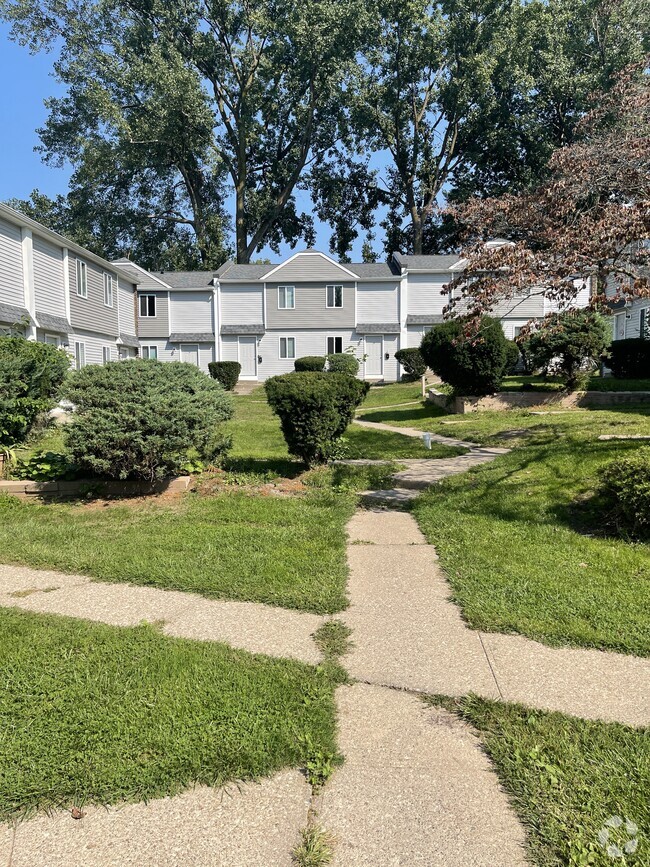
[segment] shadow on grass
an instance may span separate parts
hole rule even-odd
[[[289,458],[265,459],[238,457],[231,457],[224,460],[222,466],[225,471],[235,473],[247,473],[263,475],[273,474],[277,477],[292,479],[302,474],[307,468],[305,464]]]
[[[424,405],[417,407],[411,405],[402,407],[397,406],[388,410],[373,411],[363,412],[358,416],[359,420],[365,421],[385,423],[389,424],[392,422],[413,422],[431,418],[431,419],[444,417],[450,414],[442,409],[433,405]]]

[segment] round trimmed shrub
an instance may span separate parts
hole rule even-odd
[[[70,365],[70,359],[66,352],[51,345],[13,336],[0,337],[0,447],[10,447],[24,441],[33,427],[39,415],[55,406],[59,391]]]
[[[134,359],[86,367],[70,376],[65,389],[65,397],[75,405],[72,422],[65,427],[66,441],[73,462],[82,471],[112,479],[143,479],[151,481],[180,473],[189,457],[212,460],[227,449],[228,441],[219,428],[221,423],[233,416],[232,401],[220,384],[189,363]]]
[[[508,343],[499,320],[484,315],[469,334],[470,324],[464,319],[453,319],[432,328],[423,338],[420,350],[426,364],[445,382],[452,386],[459,395],[485,395],[495,393],[499,388],[505,371],[508,358]]]
[[[610,356],[607,364],[616,378],[633,379],[650,378],[650,340],[642,338],[632,338],[612,341],[610,348]]]
[[[325,367],[326,360],[325,356],[304,356],[295,360],[294,365],[295,372],[323,372]]]
[[[360,405],[368,391],[370,385],[345,373],[296,372],[270,378],[265,384],[268,401],[274,413],[278,415],[289,452],[310,465],[327,461],[337,440],[341,437],[352,420],[355,408]]]
[[[614,460],[600,470],[601,487],[599,492],[606,503],[608,513],[615,521],[620,531],[627,533],[636,538],[650,538],[650,447],[642,447],[626,456]]]
[[[241,363],[233,361],[218,361],[216,362],[209,362],[208,369],[211,377],[216,380],[228,391],[232,391],[237,384],[241,370]]]
[[[427,366],[421,353],[418,348],[404,348],[395,352],[395,358],[403,368],[405,372],[402,379],[406,381],[414,381],[421,378],[426,372]]]
[[[328,372],[333,373],[344,373],[353,376],[358,374],[360,365],[358,360],[355,355],[348,353],[337,353],[327,355]]]

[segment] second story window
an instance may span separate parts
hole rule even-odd
[[[278,288],[278,309],[295,309],[295,287],[291,285],[280,285]]]
[[[77,259],[76,264],[76,277],[77,295],[83,298],[88,298],[87,281],[87,267],[84,261]]]
[[[104,302],[105,306],[109,307],[113,307],[113,276],[105,272],[103,276],[104,288]]]
[[[139,304],[140,317],[148,318],[156,316],[156,295],[140,295]]]
[[[327,308],[343,308],[343,285],[328,285],[326,288],[326,304]]]

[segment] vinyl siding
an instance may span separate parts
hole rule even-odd
[[[233,335],[224,335],[221,339],[221,360],[228,361],[238,361],[238,337]]]
[[[105,307],[104,300],[103,269],[87,260],[81,259],[86,262],[88,297],[84,298],[77,295],[76,274],[76,256],[69,255],[70,309],[72,328],[118,337],[118,309],[115,300],[115,286],[114,290],[114,304],[112,308]],[[113,276],[117,281],[117,273],[109,271]]]
[[[641,311],[644,307],[647,311],[646,318],[650,327],[650,300],[645,299],[643,300],[637,300],[632,303],[632,307],[627,311],[630,318],[626,320],[626,328],[625,337],[628,339],[641,337],[640,328]]]
[[[170,332],[191,332],[214,333],[213,308],[213,292],[187,291],[185,292],[170,292]]]
[[[298,254],[295,259],[279,267],[269,278],[275,283],[298,282],[314,280],[316,281],[341,283],[346,281],[355,280],[345,270],[321,254],[313,253]]]
[[[118,281],[117,295],[119,307],[119,322],[120,332],[128,335],[137,336],[137,331],[135,305],[136,301],[134,289],[134,285],[130,283],[121,276]]]
[[[326,281],[319,283],[302,283],[294,282],[289,285],[295,285],[295,309],[278,309],[278,287],[282,281],[267,284],[266,323],[267,328],[346,328],[355,327],[355,290],[353,282],[344,283],[341,279],[332,282],[343,286],[343,306],[339,308],[326,308]]]
[[[93,364],[103,364],[103,347],[107,345],[111,347],[111,360],[118,360],[118,349],[116,343],[104,334],[86,330],[76,329],[69,336],[69,344],[67,348],[72,360],[72,364],[74,367],[75,351],[75,342],[79,341],[85,344],[85,354],[86,366]]]
[[[399,365],[394,357],[394,353],[399,349],[398,335],[383,335],[382,355],[383,361],[383,372],[382,376],[384,381],[389,382],[397,381],[399,373]],[[360,373],[365,378],[366,374],[365,367],[362,363]],[[385,359],[385,353],[389,353],[389,360]],[[362,352],[365,351],[362,346]]]
[[[169,320],[169,303],[168,294],[165,290],[161,292],[138,292],[138,299],[141,294],[152,294],[156,296],[156,317],[140,317],[138,314],[138,336],[142,339],[149,337],[168,337],[170,333]]]
[[[145,338],[140,337],[141,346],[145,346],[155,345],[158,350],[158,360],[165,362],[177,362],[181,360],[180,355],[180,344],[176,343],[172,343],[165,339]],[[209,344],[199,344],[199,367],[203,372],[208,373],[208,363],[214,359],[213,345]]]
[[[516,296],[510,299],[505,300],[495,305],[491,311],[491,315],[500,318],[506,317],[526,320],[532,318],[543,317],[546,303],[543,295],[539,290],[533,289],[529,296]]]
[[[359,283],[357,290],[357,323],[395,323],[399,321],[399,306],[398,302],[399,288],[399,282],[387,283]]]
[[[57,316],[66,317],[63,249],[55,246],[39,237],[33,236],[33,261],[35,304],[36,312],[40,311]]]
[[[258,379],[264,380],[272,376],[284,373],[288,373],[294,370],[294,359],[279,359],[279,337],[294,337],[296,341],[296,358],[309,355],[326,355],[327,349],[327,337],[342,337],[344,351],[352,345],[360,359],[363,354],[363,338],[351,329],[320,329],[316,330],[294,329],[287,328],[268,331],[262,336],[258,349],[258,355],[262,356],[262,363],[258,365]],[[231,360],[237,360],[235,355]]]
[[[264,288],[262,283],[220,285],[220,311],[222,324],[259,324],[263,322],[263,296]]]
[[[430,326],[420,325],[409,325],[407,328],[407,348],[419,348],[422,338]]]
[[[430,274],[408,274],[408,280],[407,313],[415,315],[433,314],[438,315],[442,313],[443,309],[448,303],[448,296],[441,294],[442,287],[451,280],[452,275],[448,273],[434,273]]]
[[[0,302],[20,307],[25,307],[23,277],[21,234],[20,228],[4,220],[0,220]]]

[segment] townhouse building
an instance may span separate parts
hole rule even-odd
[[[136,284],[110,263],[10,208],[0,203],[0,331],[18,333],[28,338],[67,348],[76,367],[134,356],[138,353],[136,302]]]
[[[27,337],[68,347],[77,367],[135,356],[193,363],[206,372],[212,360],[232,360],[241,363],[241,379],[262,381],[274,375],[293,370],[296,357],[352,351],[360,361],[360,376],[369,380],[397,381],[402,373],[394,354],[400,348],[417,347],[426,331],[442,321],[448,298],[443,289],[463,263],[457,256],[406,256],[394,252],[385,263],[340,263],[316,249],[298,252],[279,264],[239,264],[227,262],[215,271],[177,272],[149,272],[127,258],[108,262],[5,206],[0,206],[0,330],[12,326]],[[539,291],[530,291],[501,304],[492,313],[501,319],[506,336],[512,339],[529,320],[542,317],[554,307]],[[586,305],[590,291],[584,286],[577,302]]]

